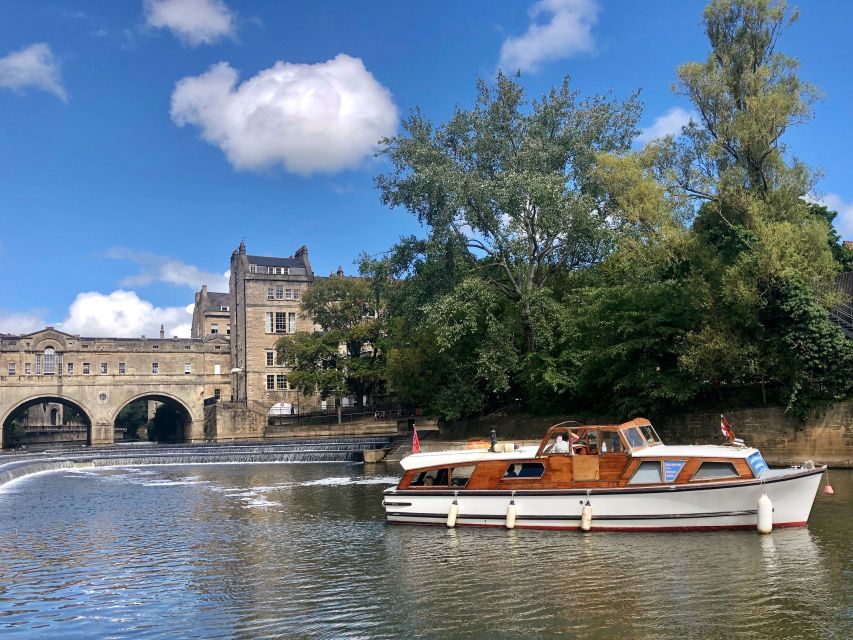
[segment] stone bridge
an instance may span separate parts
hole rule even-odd
[[[227,339],[167,339],[161,335],[160,339],[88,338],[67,334],[49,327],[41,331],[24,335],[0,335],[0,421],[4,432],[0,439],[2,447],[10,419],[22,410],[40,403],[57,402],[74,408],[85,416],[89,424],[88,443],[98,445],[114,442],[115,421],[120,411],[131,402],[142,399],[160,401],[176,407],[183,418],[183,439],[187,441],[204,440],[204,400],[216,396],[230,397],[229,351]]]

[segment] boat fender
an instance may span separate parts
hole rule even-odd
[[[516,521],[517,513],[517,508],[513,498],[511,498],[510,502],[507,508],[505,525],[507,529],[514,529]]]
[[[827,495],[834,495],[834,491],[832,487],[829,483],[828,476],[828,468],[825,474],[825,479],[824,494]]]
[[[590,503],[588,499],[582,509],[581,516],[581,524],[580,526],[583,531],[588,531],[591,529],[592,513],[592,508]]]
[[[759,533],[766,534],[771,533],[773,520],[773,507],[772,502],[765,492],[762,494],[758,501],[757,510],[757,529]]]
[[[446,524],[447,528],[454,528],[455,526],[459,511],[458,501],[455,497],[449,509]]]

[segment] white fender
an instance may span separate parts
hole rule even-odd
[[[459,511],[458,501],[455,498],[450,507],[447,518],[446,525],[449,529],[455,527],[455,526]]]
[[[584,506],[583,505],[581,516],[581,524],[580,526],[583,531],[589,531],[591,527],[592,513],[592,508],[588,500]]]
[[[772,502],[765,492],[761,494],[763,495],[759,498],[757,506],[757,529],[759,533],[766,534],[771,533],[773,524],[773,507]]]
[[[507,508],[506,519],[505,525],[507,529],[514,529],[516,520],[517,512],[517,508],[515,504],[514,500],[511,500]]]

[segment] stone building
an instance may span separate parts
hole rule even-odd
[[[207,285],[203,285],[201,290],[195,294],[191,331],[191,338],[204,338],[208,336],[223,335],[229,336],[231,332],[230,315],[230,295],[226,292],[208,292]]]
[[[231,386],[234,400],[239,403],[262,406],[266,410],[278,403],[289,403],[295,412],[305,412],[320,409],[321,403],[318,398],[306,398],[288,387],[286,364],[277,361],[275,345],[280,336],[314,328],[313,322],[302,314],[300,302],[305,291],[313,284],[315,277],[309,260],[307,247],[303,245],[290,257],[255,256],[247,254],[244,242],[231,255],[229,294],[231,337]]]

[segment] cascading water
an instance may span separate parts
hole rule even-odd
[[[108,448],[44,451],[34,458],[29,455],[12,455],[0,457],[0,485],[32,473],[71,468],[75,466],[86,465],[97,467],[157,465],[167,464],[232,463],[361,462],[364,450],[387,448],[392,438],[362,438],[355,437],[332,440],[304,440],[257,444],[241,444],[209,443],[192,445],[182,444],[176,445],[124,444]]]

